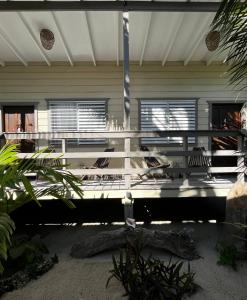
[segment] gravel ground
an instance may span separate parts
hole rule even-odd
[[[73,244],[98,232],[104,230],[111,230],[117,226],[46,226],[38,228],[38,231],[52,254],[56,253],[59,257],[59,263],[51,270],[38,279],[31,282],[21,289],[5,294],[1,299],[6,300],[113,300],[123,299],[123,290],[120,284],[116,281],[112,281],[109,287],[105,288],[106,282],[109,276],[109,271],[112,267],[111,258],[112,253],[104,253],[93,258],[80,260],[71,258],[69,254]],[[191,262],[191,269],[196,272],[196,282],[203,288],[189,299],[195,300],[247,300],[247,294],[246,280],[247,276],[247,262],[239,262],[237,273],[229,268],[217,265],[217,253],[214,247],[222,234],[222,225],[212,224],[173,224],[169,225],[152,225],[152,228],[156,228],[160,230],[179,229],[186,227],[194,229],[193,235],[197,243],[197,248],[202,258]],[[162,259],[169,260],[169,254],[164,253],[157,251],[152,251],[154,256],[158,256]]]

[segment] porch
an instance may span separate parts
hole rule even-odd
[[[246,169],[244,159],[245,155],[244,142],[246,134],[245,130],[209,130],[179,131],[174,130],[170,131],[121,131],[87,132],[67,132],[3,133],[6,140],[36,140],[36,146],[41,140],[48,145],[53,139],[61,141],[61,148],[59,152],[49,154],[45,153],[40,155],[39,159],[61,158],[64,165],[71,161],[76,161],[76,166],[72,168],[68,163],[67,169],[72,173],[78,176],[90,175],[89,180],[84,180],[82,186],[84,193],[84,199],[131,199],[189,197],[226,197],[229,191],[235,182],[244,182]],[[89,139],[107,139],[109,145],[113,145],[114,141],[121,140],[116,152],[105,152],[101,150],[97,152],[83,152],[83,147],[73,152],[67,149],[68,141],[74,139]],[[194,146],[203,144],[190,143],[192,137],[196,143],[199,139],[204,138],[204,147],[210,149],[211,137],[231,137],[237,140],[238,150],[207,150],[200,152],[194,150]],[[160,138],[173,137],[181,138],[181,142],[170,150],[165,146],[161,150],[138,151],[143,138]],[[82,167],[81,161],[86,161],[90,158],[96,159],[103,158],[110,158],[118,161],[118,167],[98,168]],[[190,157],[196,158],[200,156],[206,157],[210,163],[213,157],[226,157],[224,166],[200,166],[194,167],[190,165]],[[148,157],[154,157],[159,160],[166,159],[171,165],[166,168],[147,168],[143,159]],[[227,166],[227,157],[236,157],[236,166]],[[31,158],[33,153],[19,153],[20,158]],[[44,182],[35,180],[31,182],[39,187],[44,186]],[[180,159],[180,163],[176,162]]]

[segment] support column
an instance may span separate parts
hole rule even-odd
[[[124,130],[130,130],[130,97],[129,86],[130,82],[129,73],[129,12],[123,12],[123,85],[124,93],[123,97],[124,101]]]
[[[129,87],[130,83],[129,70],[129,11],[124,11],[122,16],[123,24],[123,97],[124,103],[123,101],[124,108],[123,106],[124,115],[123,126],[125,131],[130,130],[130,94]],[[126,196],[122,202],[125,208],[124,211],[124,215],[125,219],[128,217],[133,219],[133,200],[129,191],[128,191],[131,187],[131,175],[126,173],[131,167],[129,154],[130,150],[130,138],[125,138],[124,143],[125,158],[124,159],[124,166],[126,174],[124,175],[126,192]]]

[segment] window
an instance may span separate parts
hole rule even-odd
[[[62,132],[67,131],[71,132],[82,131],[102,131],[106,130],[106,100],[87,100],[73,101],[70,100],[66,101],[49,101],[50,127],[51,131],[56,132]],[[86,144],[101,144],[107,141],[104,139],[79,139],[77,140],[69,140],[69,143]]]
[[[141,121],[141,130],[147,131],[168,130],[196,130],[196,100],[155,100],[149,99],[151,100],[141,100]],[[154,144],[163,144],[182,143],[182,137],[166,137],[164,138],[143,138],[141,143]],[[193,143],[196,141],[194,137],[188,139],[189,143]]]

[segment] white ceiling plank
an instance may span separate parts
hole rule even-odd
[[[69,48],[66,42],[66,40],[63,34],[62,30],[60,26],[56,15],[55,12],[51,11],[52,17],[57,29],[62,44],[66,55],[71,66],[74,66],[74,64],[71,53],[70,52]]]
[[[6,43],[9,48],[14,54],[18,59],[24,66],[28,66],[28,64],[27,62],[22,56],[10,39],[7,34],[1,26],[0,27],[0,38]]]
[[[115,34],[116,50],[116,65],[119,66],[120,60],[120,13],[118,12],[116,12],[114,16],[114,24]]]
[[[201,22],[201,26],[199,28],[197,32],[198,33],[194,35],[194,38],[192,42],[191,41],[192,46],[189,51],[188,53],[189,53],[184,61],[184,66],[188,65],[193,55],[201,43],[204,38],[205,40],[205,36],[209,28],[208,28],[212,20],[212,16],[210,15],[208,16],[206,16],[205,19]]]
[[[180,15],[176,18],[175,27],[176,28],[172,28],[171,26],[169,39],[168,43],[168,47],[165,47],[165,49],[162,56],[163,58],[162,62],[162,66],[164,66],[167,60],[172,48],[174,44],[176,39],[179,32],[182,27],[182,26],[185,16],[183,13],[182,15]]]
[[[218,54],[218,53],[216,50],[215,52],[210,55],[210,56],[206,61],[206,66],[210,66],[211,63],[217,58]]]
[[[148,17],[147,24],[146,26],[144,39],[142,48],[141,55],[139,63],[140,66],[142,66],[145,53],[146,48],[149,35],[151,26],[152,18],[152,12],[149,12]]]
[[[46,62],[48,66],[51,66],[51,63],[48,58],[45,52],[41,47],[36,37],[28,23],[23,13],[21,12],[17,12],[17,14],[24,25],[31,38],[39,51],[41,55]]]
[[[96,62],[95,53],[92,37],[91,29],[90,24],[88,18],[88,13],[89,12],[86,11],[82,12],[82,14],[84,17],[86,24],[87,36],[88,34],[88,39],[90,46],[91,55],[94,66],[96,66]]]

